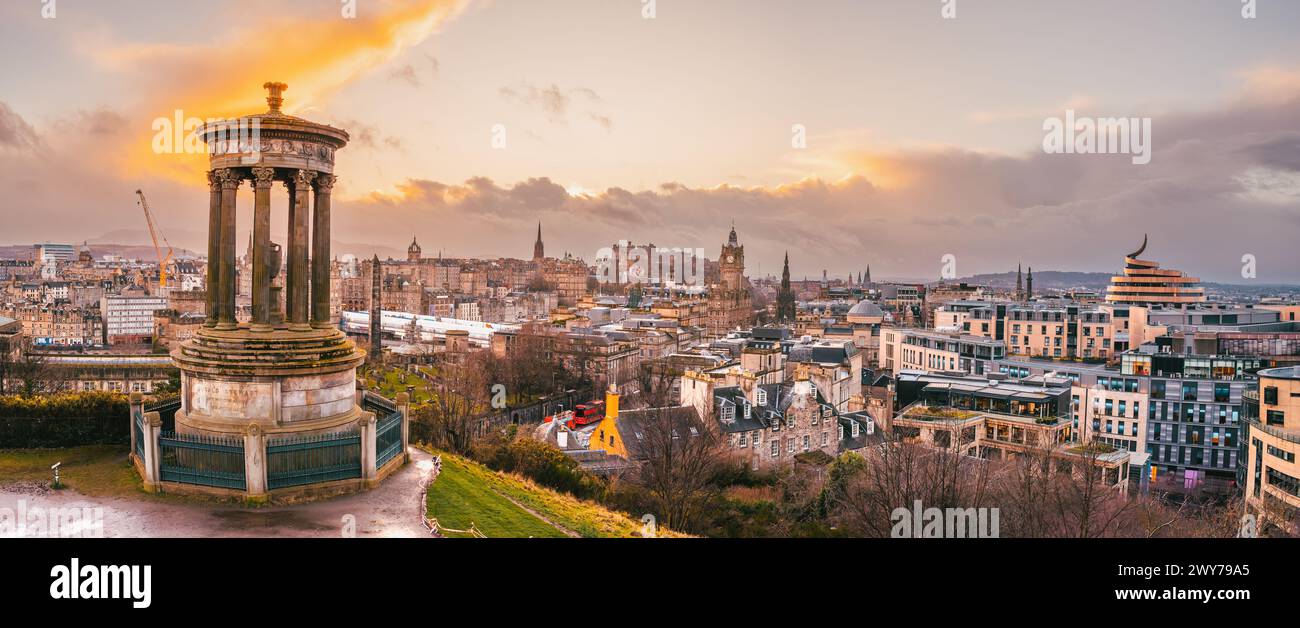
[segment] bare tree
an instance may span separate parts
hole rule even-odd
[[[30,339],[24,336],[17,336],[0,340],[0,394],[19,394],[29,396],[63,391],[67,383],[62,371],[52,364],[46,355],[35,350],[34,345]]]
[[[706,429],[692,408],[688,407],[646,409],[634,429],[640,432],[639,436],[624,434],[625,438],[637,438],[640,466],[635,482],[645,489],[662,524],[675,529],[686,530],[697,524],[706,506],[722,490],[715,481],[724,466],[726,457],[724,445],[715,430]]]
[[[673,385],[677,376],[667,359],[659,359],[643,361],[638,367],[637,372],[639,400],[646,407],[663,407],[675,405],[678,401],[673,394]]]
[[[436,376],[432,378],[431,389],[432,397],[426,409],[416,419],[427,423],[434,445],[458,453],[467,453],[477,432],[477,422],[489,407],[489,385],[484,368],[485,352],[467,355],[464,360],[458,361],[447,360],[439,366]]]
[[[897,431],[886,433],[883,442],[866,450],[861,463],[857,463],[841,478],[834,469],[827,496],[827,508],[834,522],[853,535],[875,537],[888,537],[893,526],[892,513],[899,508],[911,508],[917,500],[929,508],[977,508],[990,505],[991,462],[966,455],[974,436],[954,421],[940,430],[948,436],[936,446],[914,442],[904,433]]]

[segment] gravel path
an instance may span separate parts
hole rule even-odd
[[[35,508],[102,508],[103,537],[344,537],[345,517],[352,516],[356,537],[429,537],[419,518],[420,480],[431,471],[433,456],[416,448],[410,448],[411,462],[390,476],[376,489],[314,503],[252,508],[207,503],[166,501],[143,494],[127,498],[90,498],[71,490],[55,491],[23,484],[0,485],[0,508],[12,513],[20,512],[20,501],[24,502],[26,513]]]

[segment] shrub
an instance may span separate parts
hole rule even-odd
[[[578,462],[551,445],[526,437],[515,438],[513,432],[477,441],[470,454],[473,458],[493,470],[520,474],[543,486],[572,494],[580,498],[600,500],[603,496],[605,487],[604,481],[584,470]]]
[[[0,448],[48,448],[103,444],[126,444],[130,442],[131,417],[128,397],[122,394],[98,392],[68,393],[44,396],[0,396]]]

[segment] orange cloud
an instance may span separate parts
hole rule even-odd
[[[158,118],[171,119],[177,109],[187,118],[227,118],[266,110],[262,83],[269,80],[283,81],[291,86],[284,97],[287,114],[318,106],[344,86],[431,36],[440,26],[461,13],[471,0],[423,0],[416,2],[367,3],[356,19],[338,17],[310,19],[297,15],[274,18],[236,29],[216,41],[190,45],[126,45],[97,52],[102,62],[117,68],[148,68],[147,76],[141,76],[141,103],[134,116],[141,131],[124,151],[124,170],[134,173],[140,170],[198,183],[206,166],[206,154],[157,155],[150,145],[154,132],[149,123]]]

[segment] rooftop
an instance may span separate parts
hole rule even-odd
[[[1300,366],[1289,366],[1269,369],[1259,371],[1258,375],[1262,377],[1267,377],[1277,379],[1300,380]]]

